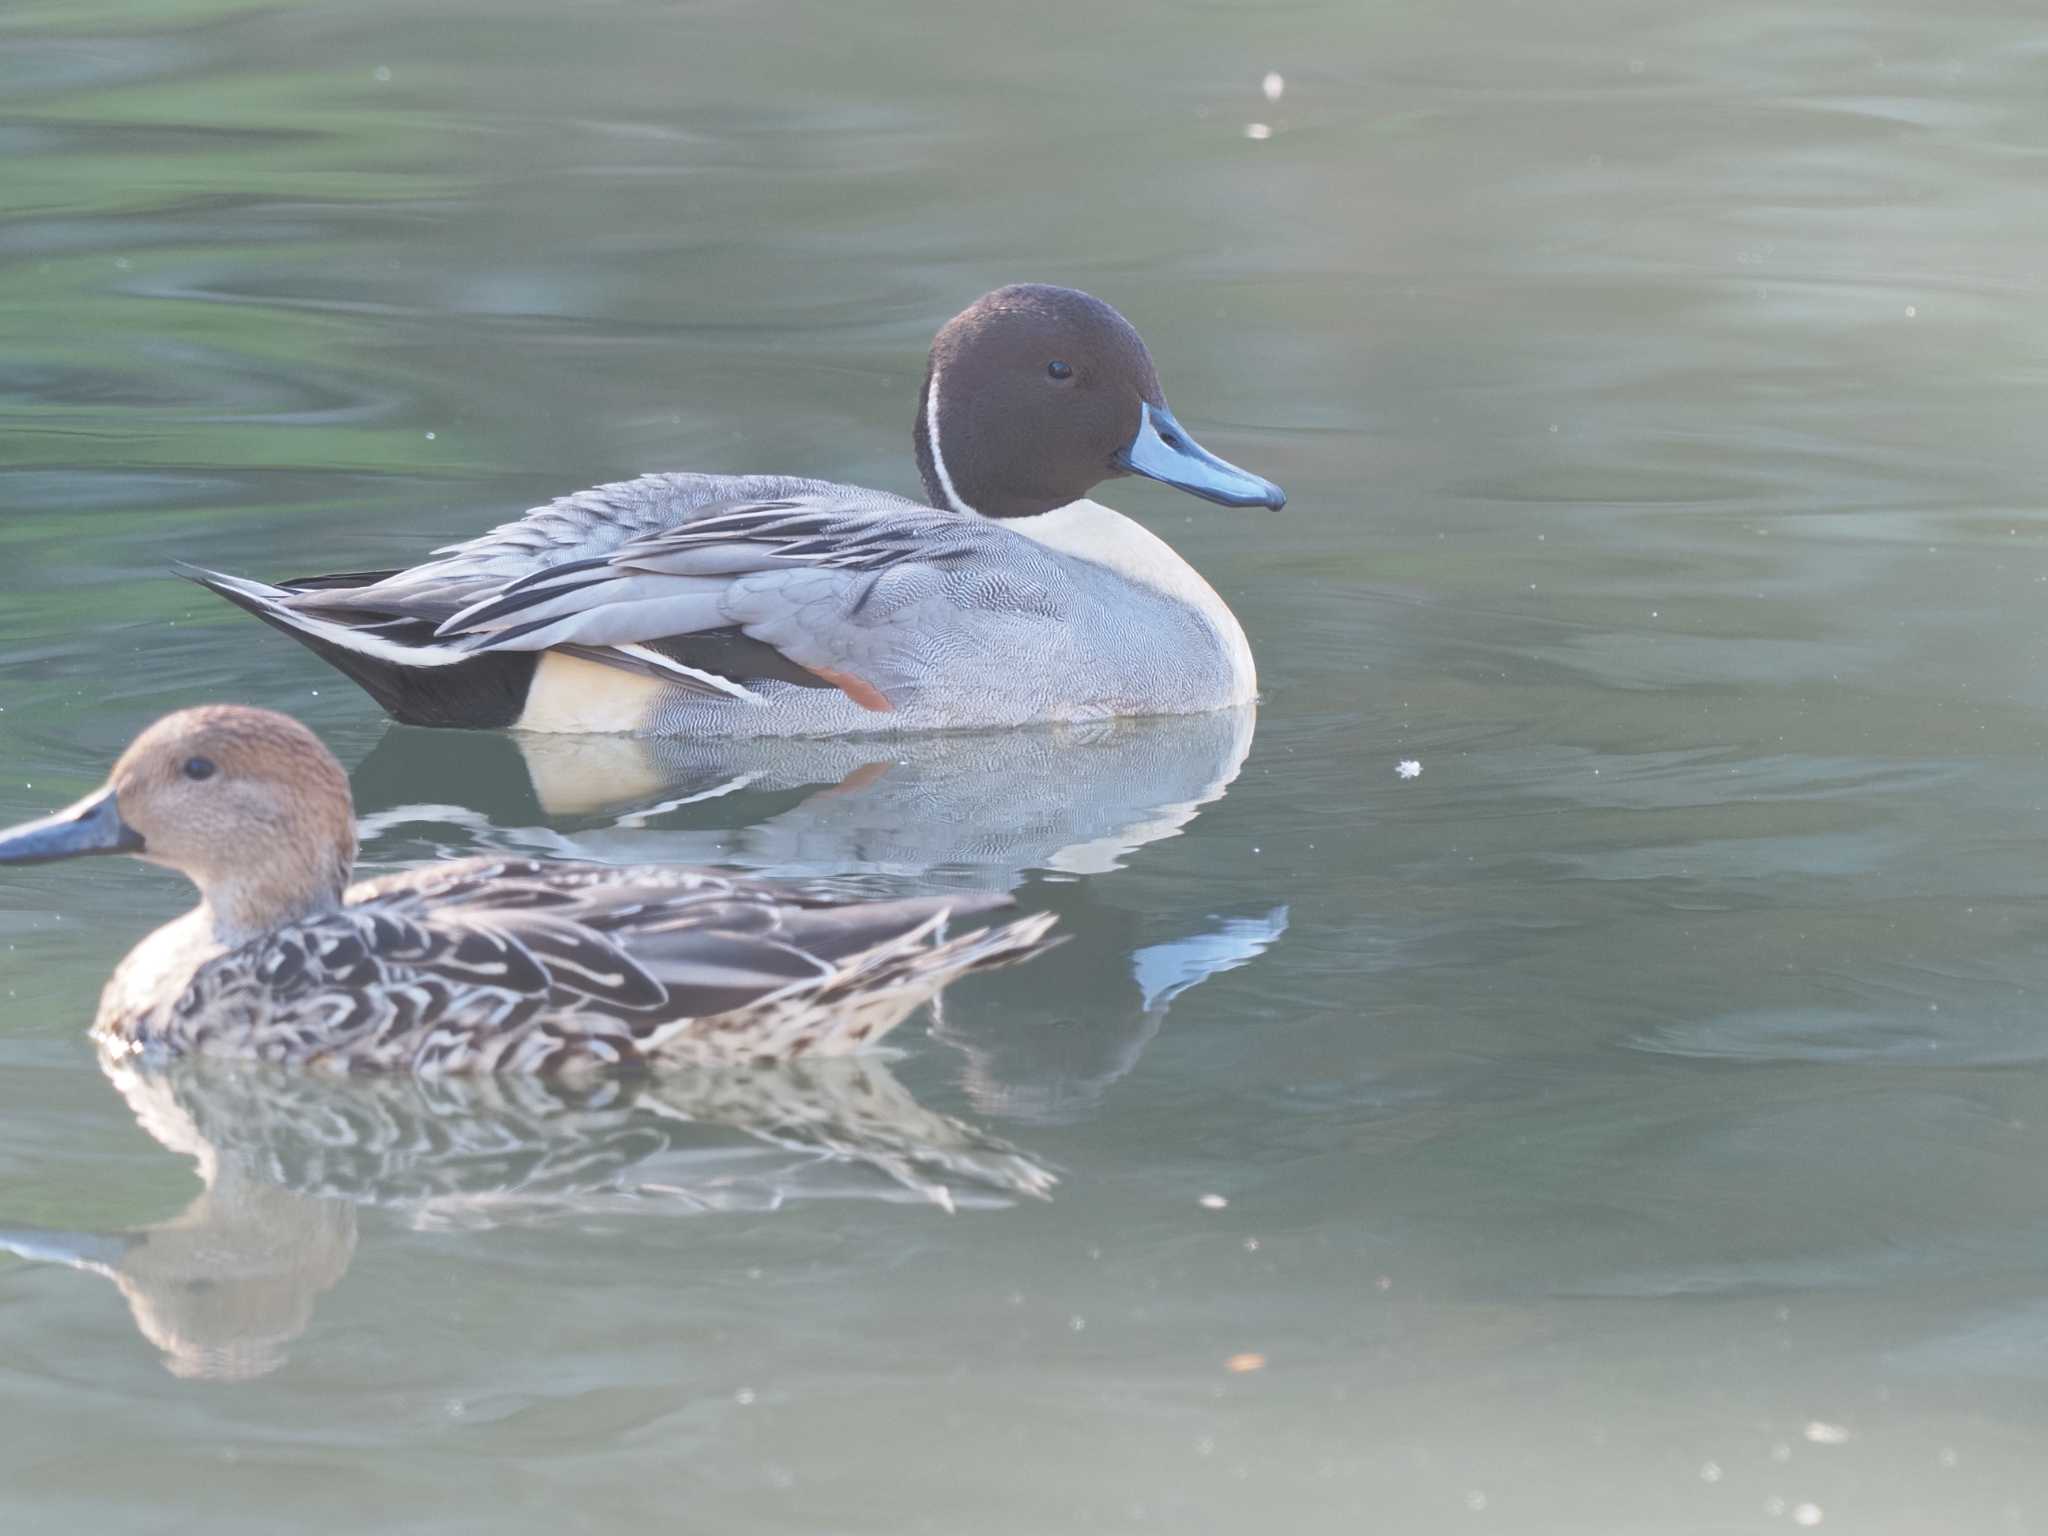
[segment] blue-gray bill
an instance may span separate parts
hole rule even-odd
[[[144,845],[143,838],[121,819],[115,792],[110,786],[53,815],[0,831],[0,864],[28,864],[54,861],[87,855],[140,852]]]
[[[1115,459],[1119,467],[1222,505],[1237,507],[1262,506],[1277,510],[1285,505],[1286,495],[1277,485],[1236,466],[1204,449],[1182,428],[1168,408],[1141,402],[1141,419],[1137,434]]]
[[[79,1268],[113,1268],[136,1244],[138,1239],[132,1236],[36,1227],[0,1227],[0,1251],[26,1260],[64,1264]]]

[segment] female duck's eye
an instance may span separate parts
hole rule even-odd
[[[216,765],[211,760],[201,756],[195,756],[186,760],[182,767],[182,771],[187,778],[194,781],[204,781],[214,776],[217,771]]]
[[[1055,360],[1048,363],[1046,371],[1049,377],[1055,381],[1065,381],[1073,377],[1073,370],[1067,362]]]

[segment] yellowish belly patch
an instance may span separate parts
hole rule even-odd
[[[644,729],[657,702],[669,691],[669,686],[656,678],[553,651],[542,652],[524,709],[513,728],[539,732],[631,732]]]

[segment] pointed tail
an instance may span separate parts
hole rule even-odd
[[[489,728],[513,725],[524,708],[537,662],[535,653],[499,652],[472,653],[434,640],[432,623],[396,616],[351,623],[291,605],[294,590],[178,562],[173,570],[293,638],[356,683],[399,722],[416,725]],[[342,584],[342,578],[312,578],[304,585],[326,587]]]
[[[964,974],[1028,961],[1064,943],[1064,936],[1049,936],[1058,916],[1047,911],[945,937],[950,918],[978,914],[995,905],[1010,906],[1011,901],[971,897],[941,908],[915,927],[850,959],[831,981],[811,994],[812,1005],[834,1019],[809,1048],[824,1056],[871,1046],[922,1003],[930,1001]]]

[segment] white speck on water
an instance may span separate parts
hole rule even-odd
[[[114,264],[118,270],[126,271],[131,269],[132,263],[130,259],[125,257],[120,257],[115,260]]]
[[[1246,124],[1243,131],[1245,138],[1255,141],[1264,141],[1272,138],[1273,130],[1271,125],[1261,122],[1252,122]]]
[[[1722,1468],[1717,1462],[1709,1461],[1703,1464],[1699,1470],[1699,1476],[1702,1481],[1710,1484],[1720,1482],[1724,1474]]]
[[[1937,1453],[1937,1464],[1945,1470],[1951,1470],[1959,1465],[1959,1456],[1956,1450],[1945,1446]]]
[[[1766,1514],[1773,1517],[1782,1516],[1786,1511],[1786,1501],[1782,1498],[1774,1495],[1766,1498],[1763,1505],[1763,1509]]]
[[[744,1387],[737,1390],[734,1395],[735,1402],[741,1406],[752,1406],[756,1401],[756,1394],[753,1389]]]
[[[1086,1329],[1086,1319],[1080,1315],[1070,1317],[1068,1325],[1071,1331],[1078,1333]]]
[[[1279,101],[1284,93],[1285,87],[1284,77],[1277,71],[1268,71],[1261,80],[1261,91],[1266,100],[1273,102]]]
[[[433,442],[436,438],[436,433],[433,431],[425,431],[424,436],[425,440]]]
[[[1846,1426],[1822,1421],[1811,1421],[1805,1425],[1803,1432],[1804,1438],[1811,1443],[1827,1445],[1839,1445],[1847,1443],[1852,1437],[1851,1432]]]
[[[389,66],[379,65],[372,70],[372,77],[378,83],[389,83],[393,77],[392,72]]]
[[[1773,1446],[1770,1452],[1770,1458],[1774,1463],[1783,1464],[1788,1463],[1792,1455],[1792,1449],[1789,1444],[1781,1442]]]
[[[1211,1210],[1221,1210],[1227,1208],[1229,1202],[1226,1196],[1215,1193],[1208,1193],[1200,1196],[1197,1203],[1204,1208]]]
[[[1487,1495],[1481,1490],[1471,1490],[1464,1495],[1464,1502],[1468,1510],[1476,1513],[1484,1511],[1488,1505]]]
[[[1399,762],[1396,769],[1398,777],[1403,780],[1412,780],[1420,776],[1422,771],[1422,766],[1418,760],[1409,759]]]
[[[1904,314],[1907,319],[1917,318],[1917,305],[1907,305],[1904,310]]]
[[[1245,1239],[1243,1245],[1244,1250],[1248,1253],[1257,1252],[1261,1245],[1259,1239],[1254,1237]]]
[[[1820,1506],[1810,1502],[1805,1502],[1796,1506],[1792,1512],[1792,1519],[1795,1524],[1805,1527],[1817,1526],[1822,1523],[1824,1515]]]

